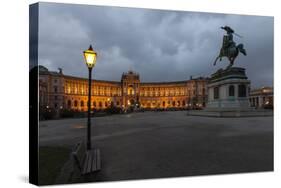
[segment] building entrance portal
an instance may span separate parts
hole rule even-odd
[[[130,105],[133,106],[135,106],[135,100],[133,99],[130,100]]]

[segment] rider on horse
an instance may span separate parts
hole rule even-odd
[[[243,44],[240,44],[236,45],[236,44],[233,40],[233,34],[240,36],[237,34],[235,34],[234,30],[228,26],[223,26],[225,27],[221,27],[221,29],[225,30],[227,33],[228,34],[223,36],[223,41],[222,48],[221,48],[219,56],[216,59],[214,63],[215,66],[218,59],[221,61],[222,59],[222,57],[226,57],[229,59],[230,63],[228,67],[228,68],[232,66],[235,60],[239,53],[240,52],[244,55],[246,55],[246,51],[243,46]]]
[[[223,45],[223,47],[226,53],[228,50],[229,49],[235,47],[236,47],[236,43],[233,41],[233,37],[234,31],[231,27],[227,26],[222,27],[220,28],[224,30],[227,32],[227,35],[224,36]],[[246,55],[246,51],[244,50],[242,50],[241,53],[244,53],[242,54]]]
[[[228,26],[225,26],[220,28],[223,29],[227,32],[227,36],[226,34],[227,37],[223,39],[226,39],[226,41],[224,40],[226,46],[224,46],[226,49],[232,47],[236,46],[235,42],[233,40],[233,36],[234,30]]]

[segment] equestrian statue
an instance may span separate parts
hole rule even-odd
[[[233,66],[235,60],[239,53],[239,52],[246,56],[247,54],[243,44],[240,44],[236,45],[236,44],[233,40],[233,34],[241,38],[241,36],[235,33],[233,29],[228,26],[225,26],[220,28],[226,31],[226,35],[223,36],[223,43],[218,56],[215,60],[214,64],[215,66],[218,59],[221,61],[222,59],[222,57],[227,57],[230,62],[230,63],[227,68],[229,68]]]

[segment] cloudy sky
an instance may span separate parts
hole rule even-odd
[[[237,66],[246,68],[247,74],[252,83],[252,87],[273,86],[273,18],[269,17],[200,13],[177,11],[170,11],[143,9],[110,7],[87,5],[55,4],[51,3],[40,3],[39,10],[39,64],[46,66],[50,70],[56,71],[58,67],[63,68],[64,74],[82,77],[88,77],[87,69],[83,59],[82,51],[88,48],[91,43],[98,54],[98,60],[93,72],[94,79],[111,80],[119,81],[122,73],[132,69],[140,74],[141,81],[147,82],[160,81],[174,81],[187,80],[191,76],[209,76],[219,68],[224,68],[229,64],[227,59],[217,63],[217,67],[212,65],[217,55],[222,43],[222,37],[225,32],[219,28],[225,25],[229,25],[244,38],[233,37],[236,43],[243,43],[249,56],[239,55],[235,63]]]

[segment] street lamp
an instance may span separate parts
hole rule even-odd
[[[88,89],[88,113],[87,130],[87,150],[91,150],[91,115],[91,76],[92,68],[95,66],[96,62],[97,54],[93,49],[91,45],[90,45],[89,49],[84,51],[83,53],[84,55],[85,62],[88,68],[89,72]]]

